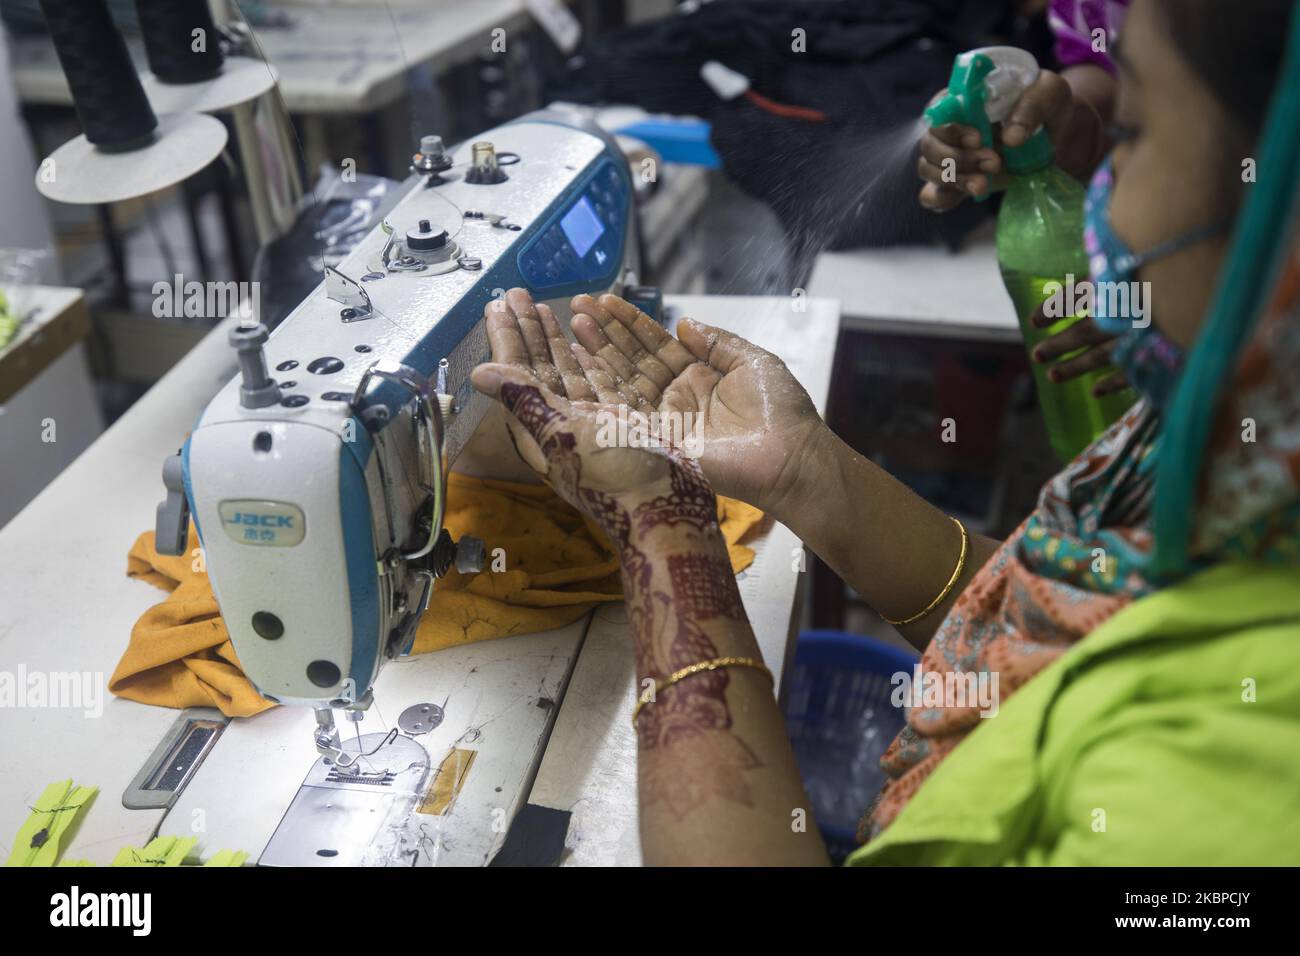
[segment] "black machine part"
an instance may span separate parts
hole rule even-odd
[[[212,17],[207,0],[135,0],[150,69],[159,80],[166,83],[181,84],[211,79],[221,72],[223,64],[220,36]]]
[[[76,111],[84,133],[89,141],[104,150],[124,151],[140,147],[150,142],[158,122],[144,92],[123,38],[109,12],[107,0],[39,0],[62,68],[67,79]]]

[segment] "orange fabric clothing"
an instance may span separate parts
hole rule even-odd
[[[479,641],[558,628],[577,620],[599,602],[623,600],[618,559],[601,532],[546,486],[484,480],[451,473],[444,524],[456,539],[468,533],[485,540],[488,562],[483,573],[462,576],[453,569],[438,582],[418,628],[413,654]],[[201,561],[193,528],[186,555],[173,557],[157,554],[152,531],[140,535],[129,553],[127,574],[171,591],[167,598],[147,611],[133,627],[130,642],[108,685],[112,693],[145,703],[172,707],[213,706],[230,716],[250,716],[274,706],[259,695],[241,669]],[[753,562],[754,551],[739,542],[763,520],[762,512],[740,502],[718,498],[718,514],[734,570],[741,571]]]

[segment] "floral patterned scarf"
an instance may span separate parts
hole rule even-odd
[[[1043,488],[1037,507],[969,583],[923,653],[921,666],[925,674],[997,674],[1001,702],[1119,610],[1168,582],[1149,581],[1144,568],[1152,546],[1150,505],[1160,427],[1159,416],[1142,400]],[[1241,355],[1233,384],[1220,403],[1203,471],[1189,573],[1229,559],[1300,563],[1300,244],[1296,244],[1270,308]],[[942,760],[980,723],[980,703],[967,706],[912,707],[902,730],[881,759],[888,778],[859,835],[868,840],[888,826]]]

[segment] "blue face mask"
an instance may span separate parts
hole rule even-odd
[[[1162,334],[1147,315],[1140,326],[1132,315],[1110,314],[1118,301],[1136,301],[1137,273],[1143,265],[1170,255],[1227,230],[1229,224],[1221,222],[1192,231],[1140,254],[1132,251],[1110,228],[1108,214],[1114,183],[1112,163],[1109,156],[1096,172],[1089,187],[1084,208],[1084,241],[1089,259],[1091,280],[1094,284],[1093,321],[1104,332],[1116,336],[1116,344],[1111,354],[1112,363],[1124,371],[1131,385],[1144,395],[1153,407],[1162,408],[1174,390],[1184,361],[1183,349]],[[1122,298],[1108,293],[1122,284],[1132,293]]]

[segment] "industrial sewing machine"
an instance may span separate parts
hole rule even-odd
[[[469,384],[470,370],[489,356],[483,316],[486,303],[519,285],[566,316],[568,298],[580,292],[623,291],[636,285],[637,258],[629,168],[612,137],[575,115],[539,111],[497,128],[449,153],[436,136],[423,138],[402,197],[384,221],[273,331],[247,322],[230,333],[242,370],[207,406],[180,452],[164,464],[167,499],[158,507],[156,540],[160,553],[183,554],[192,515],[213,589],[244,672],[265,697],[316,709],[321,774],[362,773],[363,740],[351,750],[340,739],[332,711],[340,708],[355,719],[373,703],[372,684],[385,662],[409,651],[436,578],[453,565],[465,573],[483,568],[484,544],[466,537],[454,543],[443,525],[447,470],[471,441],[491,404]],[[489,474],[495,442],[483,433],[474,471]],[[395,730],[377,745],[402,747]]]

